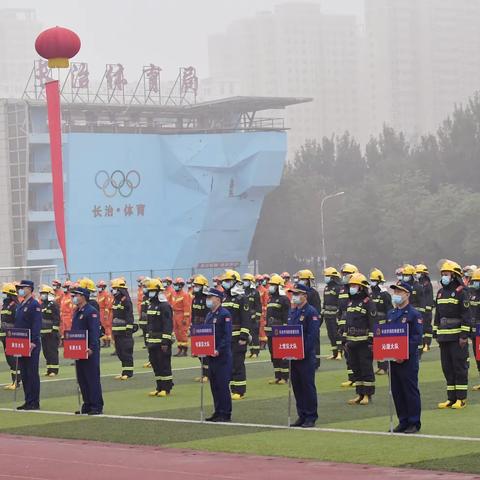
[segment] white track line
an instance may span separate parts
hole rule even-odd
[[[68,381],[76,381],[76,377],[66,377],[64,378],[58,378],[41,380],[41,382],[46,384],[55,382]],[[186,367],[181,367],[172,369],[172,372],[186,371],[191,370],[200,370],[200,365],[196,366]],[[271,363],[271,360],[258,360],[251,362],[246,362],[246,366],[249,366],[258,364]],[[135,371],[133,375],[149,374],[153,374],[153,371],[150,367],[141,371]],[[101,378],[109,378],[114,377],[119,374],[106,374],[101,376]],[[12,384],[11,383],[0,384],[0,387],[6,386]]]
[[[284,430],[299,431],[305,432],[310,431],[333,433],[340,433],[370,435],[409,438],[417,438],[456,441],[480,442],[480,437],[468,437],[424,434],[420,434],[406,435],[402,433],[395,433],[375,431],[348,429],[341,429],[321,427],[317,427],[306,429],[302,429],[279,425],[260,424],[248,423],[230,422],[226,423],[222,422],[203,422],[199,420],[178,419],[170,418],[139,416],[103,414],[95,417],[122,420],[134,420],[164,422],[194,424],[203,424],[217,426],[217,425],[226,426],[256,428]],[[0,411],[7,412],[13,412],[21,414],[34,414],[57,415],[80,417],[71,412],[53,411],[19,411],[9,408],[0,408]],[[88,415],[82,415],[82,417],[88,417]]]

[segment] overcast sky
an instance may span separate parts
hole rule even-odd
[[[130,81],[140,76],[140,69],[143,64],[155,63],[163,68],[163,78],[171,78],[176,76],[178,66],[190,64],[196,66],[200,77],[208,77],[208,62],[207,39],[209,34],[223,32],[231,21],[240,18],[252,16],[258,11],[271,10],[276,4],[288,2],[279,0],[63,0],[0,0],[0,8],[34,8],[41,23],[46,27],[58,25],[70,28],[77,32],[82,40],[82,49],[76,60],[89,62],[91,75],[98,78],[103,72],[105,63],[121,63],[125,65],[126,78]],[[309,3],[320,3],[325,12],[353,14],[363,17],[363,0],[313,0]],[[301,0],[289,0],[296,3]]]

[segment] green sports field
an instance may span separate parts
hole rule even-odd
[[[433,437],[367,434],[363,432],[386,432],[389,426],[387,384],[387,376],[377,377],[377,393],[372,404],[366,407],[346,405],[347,400],[355,395],[353,389],[343,389],[338,385],[346,379],[344,362],[323,360],[317,379],[319,398],[319,418],[317,428],[348,430],[347,432],[313,431],[273,428],[287,423],[288,387],[266,383],[273,375],[266,351],[261,353],[259,360],[248,362],[248,397],[234,404],[233,421],[244,425],[216,425],[160,420],[155,419],[199,420],[200,385],[192,380],[199,375],[198,360],[190,358],[173,358],[175,388],[169,398],[148,397],[147,393],[154,388],[152,370],[141,368],[148,354],[141,347],[141,338],[136,338],[135,377],[128,381],[118,381],[112,377],[120,371],[118,359],[110,354],[113,349],[102,349],[102,380],[106,414],[139,418],[78,417],[47,412],[72,412],[78,408],[73,366],[63,359],[59,378],[42,380],[41,406],[44,413],[5,411],[13,406],[13,392],[0,390],[0,432],[24,435],[93,440],[228,452],[286,456],[340,462],[347,462],[478,473],[480,469],[480,392],[469,391],[468,408],[458,411],[436,409],[437,402],[445,400],[445,387],[438,357],[438,347],[425,355],[421,365],[421,387],[423,410],[422,433]],[[1,362],[0,382],[6,384],[9,380],[7,365]],[[206,414],[211,412],[210,387],[205,385]],[[472,362],[470,384],[480,383],[474,362]],[[23,391],[18,391],[18,403],[23,399]],[[40,371],[44,372],[43,358]]]

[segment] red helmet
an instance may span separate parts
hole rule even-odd
[[[71,288],[73,286],[73,282],[69,280],[66,280],[63,285],[63,288]]]
[[[286,278],[290,279],[291,277],[289,273],[285,271],[286,272],[281,273],[281,275],[280,276],[284,279],[288,279]]]
[[[255,279],[258,283],[258,281],[262,281],[264,277],[263,275],[259,274],[258,273],[255,277]]]
[[[164,283],[168,282],[173,283],[173,279],[171,277],[167,276],[161,281]]]
[[[55,288],[61,288],[62,286],[61,281],[57,279],[54,279],[52,282],[52,287]]]
[[[104,280],[100,280],[97,284],[98,289],[99,288],[108,286],[107,285],[106,282]]]
[[[176,284],[183,284],[183,285],[185,284],[185,280],[181,277],[177,277],[173,283]]]

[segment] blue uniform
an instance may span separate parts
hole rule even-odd
[[[18,305],[16,310],[14,328],[30,329],[31,341],[35,346],[32,351],[30,357],[25,357],[19,358],[19,367],[23,383],[23,387],[25,396],[25,405],[30,408],[39,408],[40,388],[39,365],[39,359],[41,348],[41,337],[40,333],[42,321],[42,316],[40,304],[32,297]]]
[[[92,352],[87,359],[76,361],[76,373],[83,400],[83,404],[81,408],[81,413],[101,413],[104,405],[100,380],[100,338],[101,332],[100,328],[99,313],[92,305],[88,304],[75,311],[72,322],[72,330],[88,330],[88,347]]]
[[[231,348],[232,330],[231,313],[225,308],[221,306],[215,311],[208,313],[205,319],[205,324],[215,324],[215,347],[218,352],[218,356],[208,358],[210,386],[214,402],[214,415],[220,417],[227,419],[231,419],[232,403],[229,385],[232,373],[232,353]]]
[[[391,362],[391,381],[392,393],[399,422],[400,427],[405,428],[412,426],[416,426],[419,430],[421,426],[421,403],[420,394],[418,386],[419,354],[418,347],[422,345],[423,341],[423,322],[421,313],[409,304],[403,308],[395,308],[389,311],[387,317],[387,323],[392,324],[398,323],[401,324],[408,323],[409,327],[409,359],[401,363]]]
[[[303,360],[295,360],[291,362],[291,380],[296,402],[297,410],[299,419],[306,421],[311,421],[315,422],[318,417],[317,409],[318,405],[317,400],[317,393],[315,383],[316,357],[316,350],[319,340],[319,329],[320,327],[319,314],[316,309],[307,303],[302,307],[292,308],[289,313],[288,321],[288,325],[303,325],[304,345],[305,356]]]

